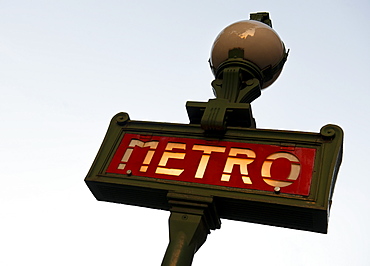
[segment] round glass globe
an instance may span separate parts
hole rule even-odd
[[[255,64],[262,70],[270,66],[273,67],[277,65],[282,59],[284,57],[285,51],[284,45],[277,33],[269,26],[261,22],[253,20],[245,20],[230,25],[223,30],[216,38],[212,46],[210,62],[214,70],[217,70],[220,64],[228,59],[228,51],[235,48],[242,48],[244,51],[244,59],[249,61]],[[281,70],[274,74],[272,79],[260,85],[262,88],[266,88],[274,82],[280,74]]]

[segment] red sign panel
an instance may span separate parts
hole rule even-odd
[[[309,195],[316,150],[311,148],[293,147],[286,147],[275,145],[258,144],[221,141],[210,141],[199,139],[158,136],[146,136],[135,134],[125,134],[108,167],[107,172],[118,174],[139,176],[211,185],[267,191],[278,191],[285,193],[305,196]]]

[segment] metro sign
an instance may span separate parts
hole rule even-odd
[[[125,134],[106,172],[125,175],[129,173],[136,176],[144,176],[153,178],[173,180],[212,185],[268,191],[280,191],[286,193],[307,196],[309,195],[316,149],[307,148],[292,148],[272,145],[218,141],[210,141],[199,139],[158,136],[149,136],[134,134]]]
[[[166,210],[171,210],[174,195],[187,198],[204,198],[211,199],[219,218],[258,223],[323,233],[327,232],[328,219],[334,187],[342,156],[343,147],[343,133],[340,127],[333,125],[323,126],[319,133],[255,129],[228,127],[224,134],[211,135],[196,124],[181,124],[135,121],[129,119],[128,113],[118,113],[112,120],[104,140],[85,181],[94,196],[99,200]]]

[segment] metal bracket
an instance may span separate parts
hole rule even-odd
[[[212,83],[213,91],[217,99],[210,99],[207,103],[201,102],[187,102],[186,107],[191,124],[200,124],[202,129],[206,131],[218,134],[224,133],[228,126],[250,128],[255,128],[256,124],[252,114],[250,103],[261,95],[261,82],[263,78],[262,74],[257,66],[243,59],[244,53],[243,49],[236,48],[230,50],[228,55],[229,59],[220,65],[216,72],[216,78]]]
[[[255,121],[252,114],[251,105],[248,103],[231,103],[225,99],[211,99],[207,102],[194,102],[188,101],[186,105],[187,110],[191,125],[192,124],[200,124],[202,128],[207,131],[217,131],[222,132],[226,130],[227,126],[241,127],[250,128],[255,128],[256,126]]]
[[[259,21],[263,23],[264,23],[272,28],[272,22],[270,18],[269,17],[269,13],[267,12],[259,12],[255,13],[251,13],[250,16],[250,20],[254,20]]]

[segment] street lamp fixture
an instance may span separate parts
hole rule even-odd
[[[261,89],[267,88],[278,78],[287,59],[288,54],[283,43],[278,35],[272,28],[268,13],[256,13],[251,15],[251,20],[240,21],[232,24],[227,27],[218,35],[213,44],[211,52],[211,57],[209,61],[211,69],[215,77],[212,86],[216,99],[211,99],[208,103],[188,102],[187,107],[189,117],[191,123],[200,123],[203,129],[210,131],[216,131],[220,132],[225,131],[227,126],[234,126],[250,128],[255,128],[256,126],[251,110],[250,103],[261,95]]]

